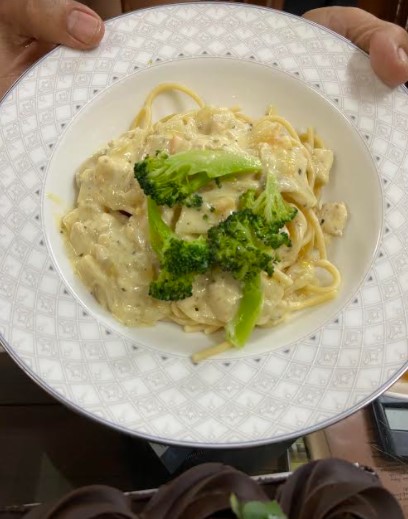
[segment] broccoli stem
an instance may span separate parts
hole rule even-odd
[[[195,149],[171,155],[167,158],[167,163],[169,167],[169,171],[179,171],[185,168],[188,176],[192,176],[204,173],[208,179],[212,179],[236,173],[249,172],[256,172],[261,170],[262,166],[259,159],[249,154],[239,154],[224,150],[211,150],[207,149],[201,150]]]
[[[263,300],[263,294],[261,284],[261,275],[258,273],[249,279],[243,282],[241,299],[236,313],[232,320],[226,325],[226,339],[235,347],[241,348],[245,345],[253,330],[259,317],[262,308]]]
[[[166,238],[170,237],[173,233],[169,226],[163,221],[159,208],[155,202],[149,197],[147,197],[147,209],[149,228],[149,232],[150,242],[153,249],[155,253],[156,253],[160,260],[162,260],[162,254],[164,242]]]

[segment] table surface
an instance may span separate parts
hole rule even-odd
[[[182,451],[183,449],[171,448],[170,454],[184,460],[173,466],[163,462],[149,443],[141,439],[125,435],[75,413],[55,400],[29,379],[6,353],[0,353],[0,478],[0,518],[3,507],[51,500],[63,495],[72,489],[91,484],[103,484],[113,486],[125,492],[158,487],[189,467],[205,461],[220,461],[234,466],[251,475],[278,473],[293,470],[297,464],[324,457],[337,457],[372,467],[379,475],[384,485],[397,496],[408,518],[408,465],[400,460],[391,460],[385,457],[378,446],[374,424],[369,407],[334,425],[311,435],[293,445],[289,442],[250,449]]]

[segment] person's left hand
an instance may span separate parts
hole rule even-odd
[[[76,49],[89,49],[98,45],[104,34],[104,25],[100,17],[93,11],[81,3],[71,0],[0,0],[0,62],[2,66],[0,74],[0,99],[17,78],[33,63],[53,48],[58,44],[63,44]]]
[[[380,19],[361,9],[349,7],[326,7],[309,11],[303,15],[305,18],[324,26],[345,37],[369,54],[372,67],[374,71],[383,82],[389,86],[394,87],[408,81],[408,34],[403,28],[395,24]]]

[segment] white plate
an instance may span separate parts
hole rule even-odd
[[[405,192],[407,163],[408,99],[405,89],[389,90],[372,75],[367,56],[343,39],[301,19],[269,9],[219,2],[174,5],[143,10],[110,21],[101,47],[87,54],[59,47],[30,70],[7,95],[0,108],[1,224],[0,325],[7,350],[31,377],[67,405],[110,426],[158,442],[211,447],[250,446],[303,435],[347,416],[387,389],[402,372],[408,360],[407,321],[405,311],[408,283],[407,234],[408,198]],[[333,181],[326,197],[346,200],[351,216],[345,236],[329,252],[343,273],[343,287],[336,301],[295,317],[289,324],[273,330],[258,330],[246,348],[194,367],[188,354],[211,340],[198,334],[186,335],[173,325],[163,324],[152,329],[125,329],[99,308],[74,276],[63,250],[57,226],[58,217],[73,203],[73,177],[76,167],[106,141],[124,132],[149,89],[159,82],[176,80],[194,88],[211,104],[240,104],[245,111],[257,116],[271,102],[300,129],[313,124],[337,155]],[[180,96],[166,96],[158,102],[157,115],[185,107]]]

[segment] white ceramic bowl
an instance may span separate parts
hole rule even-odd
[[[257,330],[248,346],[244,350],[230,352],[223,357],[233,358],[262,353],[289,345],[319,329],[338,313],[356,292],[369,269],[377,246],[381,229],[383,213],[381,186],[374,162],[363,139],[341,112],[321,95],[298,79],[266,65],[230,58],[196,57],[152,65],[147,69],[130,75],[106,89],[82,110],[67,127],[62,138],[57,144],[47,170],[43,201],[45,232],[56,264],[67,285],[97,319],[132,340],[140,340],[159,351],[188,357],[193,352],[223,340],[219,334],[210,337],[182,333],[179,327],[172,324],[161,324],[153,328],[125,328],[101,308],[73,272],[57,223],[60,217],[68,212],[75,204],[74,173],[83,162],[105,144],[127,130],[151,89],[163,82],[178,82],[197,91],[208,104],[222,106],[240,105],[245,113],[260,118],[271,103],[298,129],[316,128],[328,147],[334,150],[335,162],[329,186],[324,195],[325,200],[346,202],[350,216],[344,237],[334,240],[329,250],[330,257],[339,268],[343,281],[339,297],[329,303],[297,314],[290,322],[272,329]],[[171,93],[160,97],[157,102],[156,118],[195,107],[187,95]]]
[[[112,427],[160,442],[218,447],[255,445],[294,437],[336,421],[373,399],[397,378],[408,359],[405,293],[408,286],[403,251],[408,205],[400,169],[406,161],[406,91],[386,89],[372,74],[367,57],[344,40],[301,19],[267,9],[235,4],[179,4],[140,11],[110,21],[101,47],[87,54],[59,48],[27,73],[4,100],[0,112],[6,170],[3,185],[22,185],[31,201],[25,205],[11,197],[10,214],[23,215],[18,227],[3,209],[4,225],[11,239],[3,239],[4,251],[3,276],[15,284],[1,299],[5,324],[2,329],[7,349],[27,373],[64,403]],[[163,81],[175,81],[195,89],[210,105],[240,105],[249,115],[261,115],[270,103],[299,130],[313,125],[335,155],[335,166],[324,199],[346,201],[350,216],[344,236],[334,241],[328,253],[344,277],[340,292],[334,301],[295,315],[288,323],[269,330],[257,330],[244,350],[232,351],[195,367],[189,360],[191,353],[220,339],[199,334],[184,334],[178,326],[164,323],[152,328],[125,328],[100,307],[73,273],[59,233],[58,219],[74,205],[74,174],[79,165],[106,142],[124,132],[150,89]],[[154,110],[156,118],[191,106],[188,99],[178,94],[161,95]],[[26,245],[15,266],[17,244]]]

